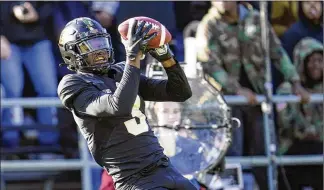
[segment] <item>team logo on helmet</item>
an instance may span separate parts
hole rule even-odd
[[[82,19],[82,21],[90,31],[94,30],[93,26],[94,26],[93,22],[91,20],[87,19]]]

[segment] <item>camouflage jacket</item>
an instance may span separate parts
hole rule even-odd
[[[264,93],[265,91],[264,85],[265,79],[265,53],[262,47],[261,34],[260,17],[258,12],[240,5],[240,16],[245,11],[245,15],[241,17],[237,24],[230,24],[226,23],[216,9],[212,7],[199,24],[196,36],[198,49],[198,60],[208,65],[208,74],[214,78],[222,87],[223,91],[228,94],[234,94],[240,85],[239,83],[240,69],[243,67],[248,75],[248,78],[255,92],[260,93]],[[283,74],[286,81],[298,81],[299,77],[297,72],[286,53],[270,25],[269,28],[270,57],[273,63]]]
[[[276,106],[278,113],[280,145],[280,152],[282,153],[286,152],[295,139],[301,140],[306,139],[323,141],[323,104],[315,103],[302,104],[290,103],[278,103]],[[323,51],[323,45],[319,42],[313,39],[309,38],[304,38],[295,46],[294,51],[294,62],[300,75],[302,85],[306,82],[306,78],[304,68],[304,62],[306,58],[310,54],[315,51]],[[277,90],[278,94],[292,94],[292,86],[287,83],[283,83]],[[311,93],[323,93],[323,83],[320,83],[313,86],[313,88],[308,88],[304,86],[307,91]]]

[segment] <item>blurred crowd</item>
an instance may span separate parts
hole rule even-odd
[[[196,39],[197,58],[211,83],[226,95],[241,95],[247,98],[248,105],[232,107],[234,117],[241,119],[242,127],[233,132],[233,143],[227,156],[246,156],[265,155],[263,114],[256,100],[256,94],[265,94],[266,70],[265,52],[262,46],[259,1],[233,1],[229,2],[217,1],[140,2],[136,1],[109,2],[65,1],[57,2],[43,1],[23,1],[0,3],[1,53],[1,98],[40,97],[57,97],[57,85],[59,80],[70,71],[58,65],[63,62],[57,46],[60,33],[67,22],[78,17],[90,17],[100,22],[111,35],[116,61],[124,61],[125,52],[117,30],[118,25],[126,19],[136,16],[145,16],[153,18],[164,24],[174,37],[170,45],[179,61],[184,61],[184,31],[191,22],[200,21],[193,35]],[[268,12],[269,56],[272,67],[272,85],[275,94],[295,94],[301,97],[301,103],[279,103],[275,105],[275,122],[279,155],[323,154],[323,105],[309,102],[311,93],[323,94],[323,1],[274,1],[268,3]],[[7,130],[1,130],[2,149],[6,150],[23,146],[39,145],[49,147],[45,154],[26,153],[2,154],[2,159],[41,159],[62,157],[67,158],[75,158],[79,157],[76,127],[71,114],[65,109],[50,107],[44,107],[36,109],[24,109],[18,106],[1,109],[1,126],[5,126]],[[305,165],[284,167],[285,172],[279,172],[279,179],[289,179],[283,181],[279,180],[279,189],[291,189],[295,190],[309,187],[315,190],[323,188],[323,167]],[[266,167],[244,168],[244,173],[254,176],[249,183],[256,183],[260,190],[267,190]],[[11,130],[17,126],[25,127],[29,125],[52,127],[59,130]],[[173,116],[178,113],[169,111],[164,117]],[[155,110],[160,111],[166,109],[161,105]]]

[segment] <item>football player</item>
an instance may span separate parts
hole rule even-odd
[[[147,35],[152,27],[144,22],[138,23],[134,18],[129,22],[128,39],[123,41],[126,52],[126,61],[121,63],[114,63],[114,54],[109,34],[99,23],[89,18],[82,17],[70,21],[62,31],[59,42],[59,46],[65,65],[76,73],[64,76],[58,87],[58,94],[64,106],[70,110],[81,132],[88,143],[88,147],[97,163],[106,169],[113,179],[116,190],[133,189],[139,190],[156,189],[163,190],[168,189],[191,190],[196,189],[194,185],[180,174],[170,163],[152,130],[147,122],[144,112],[144,101],[169,101],[182,102],[191,97],[192,93],[186,77],[183,71],[167,45],[154,49],[147,49],[147,43],[156,36],[156,33]],[[146,52],[162,63],[168,76],[167,80],[150,79],[140,74],[140,60]]]

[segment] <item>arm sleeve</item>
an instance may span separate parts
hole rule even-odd
[[[282,46],[280,40],[279,40],[270,24],[268,24],[270,30],[269,32],[270,40],[270,57],[272,61],[280,72],[284,75],[285,80],[291,82],[299,81],[300,79],[297,71],[295,67],[292,63],[286,52]]]
[[[205,72],[212,77],[221,85],[224,91],[231,93],[235,93],[240,86],[238,80],[233,77],[228,75],[226,71],[223,66],[223,61],[221,57],[221,50],[220,46],[216,42],[215,38],[216,36],[214,28],[217,28],[216,24],[211,21],[205,17],[198,27],[196,37],[197,47],[198,53],[197,51],[197,56],[198,60],[202,63]]]
[[[132,110],[133,105],[136,99],[138,93],[138,89],[140,78],[140,71],[138,68],[128,65],[126,65],[122,78],[119,85],[113,94],[110,94],[102,91],[95,87],[95,86],[84,81],[80,78],[73,75],[68,75],[61,80],[58,90],[58,94],[64,106],[71,110],[72,109],[80,113],[88,115],[97,117],[116,116],[123,116],[130,115]]]
[[[190,98],[192,94],[190,86],[186,77],[182,69],[178,63],[169,68],[165,68],[168,78],[167,80],[150,79],[142,75],[141,77],[139,90],[141,95],[145,101],[169,101],[182,102]]]

